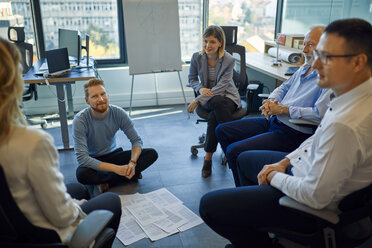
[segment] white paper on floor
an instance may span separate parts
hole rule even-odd
[[[180,200],[165,188],[160,189],[146,194],[119,195],[122,205],[122,216],[117,234],[117,238],[126,246],[131,244],[143,238],[147,237],[154,241],[191,228],[195,226],[203,223],[202,219],[185,206],[183,204]]]

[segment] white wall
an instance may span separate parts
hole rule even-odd
[[[134,76],[133,98],[132,107],[147,106],[156,106],[155,79],[155,74],[157,79],[158,93],[158,105],[183,104],[184,101],[177,72],[167,72],[169,73],[146,74]],[[133,76],[129,76],[129,67],[118,67],[116,68],[106,68],[98,69],[98,73],[105,82],[107,91],[109,93],[110,103],[129,109],[130,101],[130,90]],[[44,85],[38,85],[37,88],[39,97],[38,101],[31,100],[24,103],[23,110],[26,115],[48,114],[57,113],[58,111],[55,86],[49,88]],[[81,110],[87,106],[84,99],[84,93],[83,86],[86,81],[82,81],[72,84],[72,89],[74,108],[74,112]],[[191,88],[186,87],[189,65],[184,65],[180,74],[186,97],[188,103],[194,99],[194,94]]]
[[[179,81],[177,72],[164,73],[135,75],[134,80],[133,98],[132,105],[134,107],[156,106],[155,80],[154,75],[157,77],[158,93],[158,105],[184,104],[184,101]],[[128,109],[130,104],[130,91],[132,78],[129,74],[129,68],[127,67],[107,68],[98,69],[99,74],[105,82],[107,91],[108,91],[111,103],[122,107]],[[23,111],[27,115],[50,114],[58,113],[57,100],[55,95],[56,91],[54,86],[48,87],[44,85],[37,87],[39,96],[39,101],[30,100],[24,103]],[[72,91],[74,107],[75,112],[79,111],[87,106],[85,102],[83,86],[86,81],[80,81],[72,85]],[[258,80],[268,87],[271,93],[275,88],[275,79],[247,67],[248,80]],[[180,74],[186,97],[188,103],[194,99],[194,94],[191,88],[186,87],[188,79],[189,65],[183,65],[183,70]]]

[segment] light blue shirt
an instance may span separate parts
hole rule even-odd
[[[289,119],[303,119],[319,123],[324,115],[329,106],[329,97],[332,91],[328,89],[321,89],[317,84],[317,73],[315,70],[305,77],[305,75],[310,68],[310,65],[305,64],[298,69],[292,77],[291,77],[272,92],[269,97],[277,100],[282,104],[289,107],[290,117],[286,115],[278,115],[278,120],[290,127],[301,132],[311,134],[313,129],[311,128],[300,126],[289,122]]]
[[[137,146],[141,148],[143,144],[141,139],[137,133],[131,120],[126,112],[120,107],[113,105],[109,105],[109,110],[107,116],[102,120],[98,120],[92,115],[91,108],[89,107],[79,112],[75,117],[73,121],[73,136],[75,144],[75,152],[79,165],[80,166],[92,168],[97,170],[101,162],[93,157],[95,157],[107,154],[115,150],[117,147],[115,135],[119,129],[123,131],[130,141],[133,147]]]

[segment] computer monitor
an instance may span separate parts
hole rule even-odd
[[[86,33],[85,46],[81,46],[83,47],[81,48],[86,50],[86,66],[90,67],[89,66],[89,48],[90,36],[87,34]]]
[[[81,39],[80,32],[77,30],[61,29],[60,27],[59,32],[59,42],[58,47],[61,48],[67,47],[68,51],[68,55],[77,59],[77,64],[79,65],[80,64],[81,54]]]

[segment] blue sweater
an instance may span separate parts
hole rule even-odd
[[[116,133],[119,129],[123,131],[130,141],[133,147],[137,146],[142,147],[143,144],[141,139],[137,133],[131,120],[126,112],[120,107],[113,105],[109,105],[109,110],[107,116],[102,120],[98,120],[92,115],[91,108],[89,107],[79,112],[75,117],[73,121],[73,136],[75,144],[75,152],[79,166],[88,167],[97,170],[101,162],[93,157],[95,157],[107,154],[115,150],[117,147],[115,136]]]

